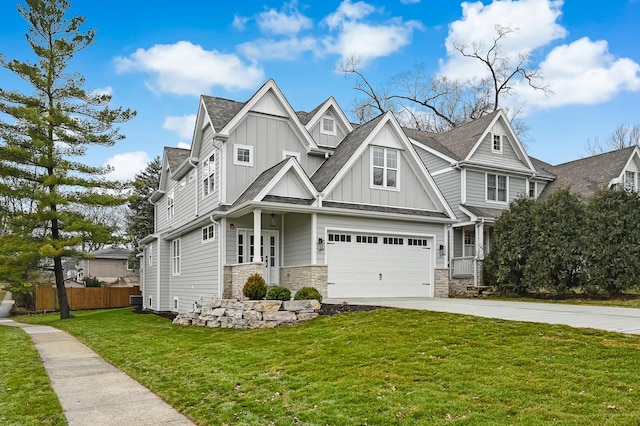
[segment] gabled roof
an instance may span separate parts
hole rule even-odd
[[[471,206],[461,204],[460,209],[471,218],[472,221],[476,221],[481,219],[490,220],[494,220],[498,218],[504,211],[504,209],[499,209],[487,208],[475,206]]]
[[[556,180],[547,185],[541,195],[541,199],[547,197],[553,192],[558,189],[566,187],[578,195],[584,198],[588,198],[594,195],[597,191],[609,187],[613,180],[619,177],[633,154],[638,148],[634,146],[589,157],[560,164],[552,167],[553,172],[557,176]]]
[[[536,176],[539,177],[549,179],[556,179],[556,175],[553,170],[554,166],[550,164],[536,158],[529,156],[530,159],[536,171]]]
[[[325,101],[321,103],[315,108],[312,111],[308,112],[300,111],[296,111],[296,113],[302,124],[306,126],[308,123],[317,113],[323,106],[325,104],[326,100]]]
[[[215,131],[219,131],[227,125],[238,113],[244,106],[247,102],[240,102],[222,98],[202,95],[201,97],[211,122]]]
[[[461,161],[465,159],[476,145],[482,135],[487,129],[491,123],[501,111],[497,110],[493,112],[473,121],[466,123],[446,132],[438,134],[433,134],[434,139],[441,145],[447,148],[456,160]]]
[[[337,102],[334,97],[330,97],[317,107],[305,117],[308,121],[304,124],[306,129],[310,131],[320,120],[326,113],[329,109],[333,109],[345,128],[347,133],[351,132],[354,128],[349,121],[342,110]]]
[[[189,158],[190,153],[190,149],[179,148],[169,147],[164,148],[168,166],[171,171],[174,172],[178,169],[181,164]]]
[[[450,159],[460,161],[460,159],[446,147],[436,140],[435,134],[414,129],[407,128],[403,128],[404,133],[410,138],[418,142],[426,147],[436,151],[450,158]]]
[[[332,180],[350,159],[364,141],[383,118],[385,114],[382,114],[361,126],[348,134],[337,147],[333,155],[329,158],[319,167],[311,178],[311,180],[318,191],[323,191]]]

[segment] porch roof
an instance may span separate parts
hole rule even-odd
[[[464,205],[460,205],[461,208],[472,215],[471,219],[482,219],[495,220],[503,213],[504,209],[498,209],[481,207]]]
[[[330,208],[338,208],[352,210],[375,212],[390,213],[408,215],[419,216],[442,219],[450,219],[445,213],[432,211],[422,210],[406,209],[393,207],[359,204],[341,203],[339,202],[323,201],[322,206]]]

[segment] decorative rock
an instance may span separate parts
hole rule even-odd
[[[301,300],[285,301],[283,305],[285,310],[290,311],[300,311],[313,312],[321,308],[321,303],[314,299],[309,300]]]
[[[222,301],[222,299],[214,299],[209,303],[209,307],[210,307],[213,309],[221,307]]]
[[[211,320],[207,321],[207,327],[214,328],[219,328],[221,325],[220,321],[216,320]]]
[[[239,309],[226,309],[226,316],[232,318],[242,318],[243,310]]]
[[[183,318],[179,320],[179,324],[183,326],[191,325],[191,320],[187,318]]]
[[[258,301],[252,301],[244,302],[245,306],[245,310],[253,310],[263,312],[274,312],[280,310],[282,305],[282,301],[276,300],[262,300]]]
[[[212,311],[212,308],[209,306],[204,306],[201,308],[200,317],[203,317],[211,315]]]
[[[207,322],[208,321],[198,318],[192,321],[192,323],[193,325],[198,326],[205,326]]]
[[[214,308],[212,311],[212,315],[217,316],[215,317],[220,317],[224,315],[226,310],[225,308],[217,307],[219,308]]]
[[[320,315],[316,312],[301,312],[297,314],[297,319],[301,321],[305,321],[308,320],[313,319],[319,316]]]
[[[263,312],[263,320],[268,321],[276,321],[287,322],[296,321],[297,319],[295,312],[285,311],[279,311],[275,312]]]
[[[248,310],[243,312],[242,317],[244,319],[251,321],[261,321],[263,316],[261,312],[253,310]]]

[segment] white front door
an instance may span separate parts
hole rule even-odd
[[[279,283],[279,258],[278,231],[273,231],[270,230],[261,232],[260,246],[261,258],[264,265],[264,269],[263,276],[269,285],[274,285]],[[253,260],[255,239],[251,229],[238,230],[238,263],[248,263]]]

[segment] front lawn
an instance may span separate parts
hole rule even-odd
[[[480,425],[511,424],[539,425],[544,424],[573,425],[640,424],[640,337],[552,325],[513,322],[434,312],[388,309],[324,317],[293,327],[258,330],[213,329],[177,326],[158,316],[135,314],[128,308],[108,311],[76,312],[76,318],[60,322],[55,314],[17,318],[22,321],[50,325],[68,331],[201,425],[236,424],[240,425],[295,424],[318,425],[457,424]]]
[[[50,385],[49,379],[30,337],[20,328],[4,326],[0,326],[0,425],[67,425],[64,417],[58,399]]]

